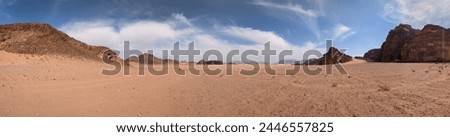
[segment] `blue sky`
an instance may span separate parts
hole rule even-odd
[[[266,41],[271,41],[273,47],[278,50],[289,49],[294,51],[293,58],[298,59],[303,52],[308,49],[316,49],[324,51],[324,43],[326,39],[333,39],[335,47],[346,49],[349,55],[362,55],[369,49],[380,47],[389,31],[400,23],[408,23],[419,29],[428,23],[437,24],[446,27],[450,27],[449,18],[450,4],[449,0],[299,0],[208,0],[94,0],[39,0],[0,0],[0,24],[12,23],[33,22],[48,23],[77,39],[92,45],[104,45],[120,51],[124,40],[131,41],[132,48],[143,50],[153,49],[157,52],[163,49],[170,49],[175,41],[180,41],[183,46],[194,40],[197,48],[204,49],[216,49],[225,52],[232,49],[260,49]]]

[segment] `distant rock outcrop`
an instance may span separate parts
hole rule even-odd
[[[333,47],[330,47],[330,48],[326,54],[324,54],[324,55],[320,61],[320,65],[325,65],[332,64],[343,63],[347,62],[352,61],[352,57],[341,52],[337,49]]]
[[[446,61],[450,61],[450,29],[446,29],[440,26],[434,25],[427,25],[421,30],[414,29],[409,25],[401,24],[390,31],[387,37],[385,42],[382,44],[381,49],[373,49],[368,51],[364,56],[365,59],[369,61],[380,62],[427,62]]]
[[[212,60],[206,61],[202,59],[203,60],[201,60],[196,64],[207,65],[223,65],[224,64],[223,61],[217,60]]]
[[[161,59],[151,54],[145,53],[144,54],[137,56],[132,56],[130,57],[125,60],[126,63],[133,62],[143,64],[163,64],[178,63],[178,61],[169,59]]]
[[[323,57],[322,57],[318,59],[310,59],[304,62],[303,64],[308,65],[325,65],[343,63],[348,62],[353,60],[352,57],[341,52],[337,49],[334,47],[330,47],[327,53],[324,54]]]
[[[128,57],[128,58],[124,60],[124,64],[129,65],[130,65],[130,63],[134,62],[135,63],[139,63],[139,59],[138,56],[130,56],[132,57]]]
[[[321,58],[311,58],[313,59],[309,59],[300,64],[294,64],[297,65],[319,65],[320,63]]]
[[[77,40],[58,30],[47,24],[25,23],[27,24],[14,24],[0,25],[0,50],[4,50],[8,52],[15,53],[23,54],[46,55],[56,55],[74,58],[78,58],[98,60],[102,60],[102,56],[108,59],[114,60],[118,58],[115,52],[111,51],[109,48],[101,46],[91,46]]]

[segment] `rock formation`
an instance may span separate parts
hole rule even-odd
[[[74,58],[92,59],[93,60],[101,61],[103,57],[113,60],[117,58],[116,53],[110,50],[109,48],[100,46],[91,46],[77,40],[58,30],[54,28],[48,24],[42,24],[28,23],[26,24],[14,24],[0,25],[0,50],[4,50],[8,52],[15,53],[23,54],[44,55],[56,55]]]
[[[327,53],[324,54],[323,57],[322,57],[318,59],[310,59],[304,62],[303,64],[308,65],[327,65],[332,64],[343,63],[347,62],[352,61],[352,57],[341,52],[337,49],[334,47],[330,47]]]
[[[450,61],[450,29],[446,29],[440,26],[434,25],[426,25],[416,36],[408,41],[403,47],[401,51],[401,62],[431,62]]]
[[[136,57],[138,56],[132,56],[126,59],[125,62],[127,63],[129,62],[133,62],[143,64],[159,64],[174,63],[178,63],[178,61],[169,59],[161,59],[151,54],[145,53]]]
[[[335,64],[340,63],[344,63],[352,60],[352,57],[343,53],[342,53],[337,49],[333,47],[330,47],[327,53],[323,55],[322,59],[321,59],[319,64],[322,65]]]
[[[385,42],[382,44],[381,49],[373,49],[368,51],[364,56],[365,59],[369,61],[380,62],[427,62],[446,61],[450,61],[450,29],[446,29],[440,26],[434,25],[427,25],[421,30],[414,29],[409,25],[401,24],[390,31],[387,37]]]
[[[409,25],[405,24],[401,24],[398,26],[390,31],[387,37],[385,42],[382,44],[381,49],[382,55],[381,53],[380,61],[383,62],[400,61],[401,55],[400,57],[400,52],[403,47],[409,39],[413,38],[418,32],[420,30],[416,30],[414,29]]]
[[[372,49],[370,50],[364,54],[363,59],[368,60],[366,61],[376,62],[380,62],[381,60],[381,56],[382,50],[380,49]]]
[[[223,65],[224,64],[223,61],[217,60],[210,60],[206,61],[202,59],[203,60],[201,60],[196,64],[209,65]]]

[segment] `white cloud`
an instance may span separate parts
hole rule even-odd
[[[153,50],[155,55],[161,57],[162,49],[172,49],[175,42],[180,41],[182,49],[187,47],[188,42],[195,41],[195,45],[196,49],[200,49],[202,53],[210,49],[220,50],[224,55],[231,50],[236,49],[241,51],[251,49],[260,51],[264,49],[264,43],[271,40],[271,47],[279,52],[282,50],[294,50],[294,55],[289,58],[296,59],[301,59],[302,53],[309,49],[317,49],[318,44],[311,42],[307,42],[302,45],[295,45],[288,42],[274,32],[268,31],[264,31],[252,28],[235,26],[216,26],[213,33],[209,30],[205,28],[197,27],[182,14],[172,14],[172,17],[165,21],[144,20],[124,23],[120,26],[116,26],[114,21],[82,21],[66,24],[59,28],[63,31],[75,38],[89,44],[107,46],[113,49],[119,50],[123,52],[123,41],[130,41],[131,45],[131,49],[138,49],[144,52],[150,49]],[[250,42],[246,44],[242,44],[224,39],[219,36],[226,36]],[[278,58],[274,57],[271,62],[278,62]],[[262,61],[262,56],[258,56],[259,61]],[[200,56],[195,59],[198,60],[203,57]],[[218,32],[222,35],[217,35]]]
[[[320,38],[320,34],[319,27],[317,23],[317,18],[325,14],[323,8],[323,2],[319,0],[320,1],[309,1],[312,5],[317,5],[317,8],[311,9],[304,9],[302,5],[293,3],[284,3],[282,4],[274,2],[268,1],[259,0],[255,0],[255,1],[250,4],[252,4],[263,7],[270,10],[275,11],[281,11],[281,13],[274,14],[274,16],[283,16],[291,20],[298,21],[313,33],[318,39]],[[295,19],[294,17],[288,14],[292,14],[293,12]]]
[[[270,31],[263,31],[250,28],[239,27],[235,26],[231,26],[223,28],[220,31],[228,35],[245,40],[250,41],[254,43],[262,45],[266,43],[267,41],[271,41],[271,44],[274,45],[284,47],[289,47],[291,44],[286,41],[275,33]]]
[[[304,9],[301,5],[297,4],[289,3],[285,4],[281,4],[265,1],[255,1],[253,4],[269,8],[271,8],[279,10],[284,10],[288,11],[293,12],[299,15],[304,15],[310,17],[315,18],[318,16],[316,12],[312,10],[308,10]]]
[[[334,29],[333,40],[343,40],[352,35],[356,34],[356,31],[353,31],[352,28],[349,27],[345,25],[341,24],[337,24]]]
[[[192,26],[191,22],[183,15],[184,14],[179,13],[173,13],[172,16],[172,22],[179,23],[190,26],[191,28]]]
[[[416,28],[421,28],[427,24],[436,24],[443,25],[447,27],[450,26],[450,14],[446,14],[450,12],[450,0],[396,0],[386,4],[382,15],[384,19],[390,22],[398,24],[399,23],[406,23],[411,25]]]
[[[84,42],[88,42],[86,43],[96,45],[108,46],[115,49],[120,49],[119,43],[120,45],[122,40],[120,34],[115,30],[113,26],[113,22],[109,21],[100,21],[96,20],[98,21],[84,21],[65,24],[64,26],[60,27],[60,30],[67,33],[68,35]]]
[[[149,47],[156,47],[167,46],[168,43],[172,43],[187,37],[192,34],[195,34],[197,30],[194,28],[176,28],[173,26],[163,22],[149,21],[140,21],[138,22],[128,23],[119,30],[119,33],[122,39],[125,40],[132,41],[136,45],[144,46],[145,45]]]

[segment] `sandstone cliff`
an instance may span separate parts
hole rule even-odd
[[[382,44],[381,49],[373,49],[368,51],[363,57],[369,61],[380,62],[427,62],[446,61],[450,61],[450,30],[436,25],[427,25],[421,30],[414,29],[409,25],[401,24],[390,31],[387,37],[385,42]]]

